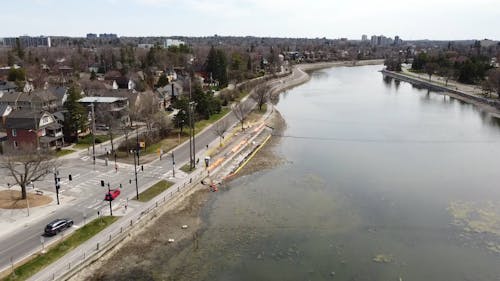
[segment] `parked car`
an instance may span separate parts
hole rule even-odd
[[[46,225],[44,232],[45,234],[50,236],[55,235],[60,232],[72,226],[74,222],[70,219],[67,218],[63,219],[57,219],[53,221]]]
[[[96,126],[96,130],[105,131],[109,130],[109,127],[106,125],[101,124],[97,124]]]

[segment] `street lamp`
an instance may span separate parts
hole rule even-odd
[[[56,192],[57,203],[58,205],[60,204],[59,197],[60,182],[60,178],[58,178],[59,173],[55,167],[54,169],[54,176]]]
[[[96,100],[90,104],[92,117],[92,142],[93,156],[93,160],[94,170],[95,168],[96,161],[95,148],[95,130],[96,132],[95,124],[95,120],[94,103],[98,100]]]

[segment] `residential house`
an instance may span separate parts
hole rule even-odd
[[[14,82],[8,81],[6,81],[0,80],[0,92],[4,93],[8,93],[15,92],[17,88],[17,86]]]
[[[86,107],[89,112],[91,112],[91,106],[94,105],[95,123],[99,124],[108,125],[110,115],[113,120],[117,120],[123,124],[127,124],[130,122],[129,111],[129,100],[125,97],[114,97],[92,96],[88,96],[77,101],[82,104]]]
[[[118,87],[118,89],[123,89],[134,90],[136,85],[135,86],[135,82],[125,76],[122,76],[116,79],[115,80],[116,84]]]
[[[0,105],[0,114],[1,122],[0,127],[2,130],[5,129],[5,124],[7,116],[12,112],[12,107],[9,105]]]
[[[68,96],[68,89],[67,87],[59,86],[57,87],[48,88],[48,91],[52,93],[56,98],[56,101],[58,108],[62,108],[62,107],[66,101]]]
[[[56,95],[52,91],[46,90],[42,90],[38,91],[25,93],[22,93],[18,98],[16,102],[16,109],[21,110],[48,111],[52,112],[56,111],[60,103]]]
[[[57,122],[55,117],[50,112],[46,111],[18,110],[13,112],[6,118],[6,130],[8,142],[13,148],[17,148],[22,145],[30,145],[35,146],[38,148],[51,148],[60,147],[64,145],[62,125]]]
[[[48,111],[53,112],[62,107],[67,98],[67,89],[63,87],[57,87],[55,88],[45,89],[32,92],[20,92],[0,93],[0,105],[9,105],[15,110],[32,110],[39,111],[44,110]]]

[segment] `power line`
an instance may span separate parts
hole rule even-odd
[[[273,136],[295,139],[314,140],[336,142],[346,142],[369,143],[405,143],[428,144],[491,144],[500,143],[500,140],[422,140],[410,139],[406,140],[402,139],[379,139],[357,138],[347,138],[325,137],[306,136],[288,135],[281,135],[273,134]]]

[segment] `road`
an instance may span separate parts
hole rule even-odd
[[[118,171],[115,170],[113,161],[109,161],[108,166],[105,165],[103,160],[98,160],[94,167],[92,159],[86,151],[64,160],[58,171],[61,179],[61,187],[60,191],[61,205],[56,206],[54,210],[42,218],[3,236],[0,242],[0,272],[9,267],[12,259],[18,261],[40,250],[42,246],[41,237],[44,228],[47,223],[57,218],[66,217],[72,218],[75,223],[73,228],[79,228],[86,222],[96,217],[98,213],[105,215],[109,214],[109,203],[103,200],[108,188],[107,183],[112,188],[123,186],[120,199],[113,202],[115,214],[124,215],[124,207],[127,203],[129,212],[142,203],[129,200],[135,198],[136,193],[134,171],[134,165],[119,163]],[[139,193],[161,179],[172,180],[172,160],[170,153],[166,153],[161,160],[158,159],[144,165],[144,172],[138,167],[138,181]],[[197,156],[203,164],[203,154],[206,150],[206,145],[214,141],[217,137],[210,128],[206,128],[196,136],[195,140]],[[189,161],[189,143],[188,140],[173,150],[176,162],[176,179],[188,176],[177,169]],[[37,188],[47,194],[54,193],[54,176],[49,175],[42,181],[35,183]],[[217,122],[228,122],[235,125],[238,121],[232,112]],[[56,236],[52,237],[43,237],[45,245],[61,237]],[[101,179],[105,181],[105,187],[100,186]],[[243,102],[256,103],[251,99],[247,99]],[[98,151],[104,151],[104,147],[97,146]],[[68,174],[72,174],[72,182],[68,178]]]

